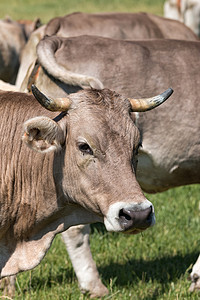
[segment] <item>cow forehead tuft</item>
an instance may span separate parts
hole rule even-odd
[[[71,94],[70,97],[73,101],[74,100],[79,103],[86,103],[90,105],[94,105],[111,109],[125,110],[128,111],[130,110],[130,104],[128,100],[127,99],[116,92],[108,89],[96,90],[98,89],[85,89],[87,90],[82,90],[75,94]]]
[[[130,106],[130,102],[124,97],[115,92],[108,89],[98,90],[93,89],[89,90],[83,90],[77,93],[70,96],[73,103],[74,100],[77,103],[76,110],[69,111],[70,119],[74,125],[72,129],[76,131],[77,127],[76,125],[81,123],[81,129],[79,128],[78,132],[84,135],[85,131],[89,129],[89,135],[96,139],[96,138],[100,138],[101,142],[106,140],[105,137],[106,137],[113,141],[113,139],[122,139],[125,143],[125,139],[129,143],[134,144],[139,142],[139,132],[135,125],[130,113],[131,108]],[[78,99],[72,99],[75,97]]]

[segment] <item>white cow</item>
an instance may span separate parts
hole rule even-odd
[[[194,31],[196,35],[200,36],[200,0],[166,0],[164,4],[164,17],[177,20],[182,22]]]

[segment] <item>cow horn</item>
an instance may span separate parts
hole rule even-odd
[[[33,94],[39,103],[45,108],[51,111],[67,111],[69,108],[71,104],[71,100],[68,98],[58,98],[52,99],[46,96],[33,84],[32,83],[31,89]]]
[[[138,99],[134,99],[128,98],[129,102],[130,101],[132,109],[135,112],[144,112],[152,109],[160,105],[170,97],[173,92],[174,91],[170,88],[169,87],[166,91],[159,95],[155,96],[151,98]]]

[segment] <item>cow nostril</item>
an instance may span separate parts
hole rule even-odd
[[[152,206],[150,206],[150,210],[149,214],[147,218],[147,221],[152,221]]]
[[[119,212],[119,218],[121,219],[125,219],[129,221],[131,220],[131,216],[123,209],[122,208]]]
[[[124,208],[120,209],[119,214],[119,220],[120,224],[124,230],[127,230],[132,228],[136,228],[145,229],[152,225],[153,211],[153,207],[151,206],[145,209],[136,211],[131,209],[126,209]]]

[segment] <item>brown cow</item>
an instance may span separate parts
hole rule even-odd
[[[13,86],[0,82],[1,89],[10,90],[16,90],[27,91],[27,87],[29,76],[24,77],[26,74],[30,76],[37,58],[36,47],[40,40],[46,35],[54,35],[68,37],[83,34],[92,34],[115,38],[126,39],[165,38],[196,40],[197,38],[191,30],[179,22],[165,19],[161,17],[145,13],[107,13],[95,14],[75,13],[62,17],[58,17],[50,20],[48,24],[41,27],[32,33],[22,53],[22,59],[16,82],[16,86]],[[62,234],[68,249],[69,254],[72,260],[80,285],[83,289],[88,290],[92,293],[98,288],[102,295],[105,289],[95,275],[97,273],[96,268],[91,258],[91,252],[85,250],[89,246],[85,244],[88,237],[88,227],[83,228],[80,226],[76,229],[71,229],[67,232]],[[80,236],[82,236],[82,232],[86,233],[82,238],[85,242],[82,247],[81,252],[85,257],[81,264],[82,268],[80,268],[80,262],[77,261],[77,256],[76,251],[80,251],[80,246],[78,250],[75,247],[77,239],[80,240]],[[101,83],[96,79],[90,78],[89,82],[91,86],[99,88],[103,87]],[[91,270],[91,274],[86,277],[82,270],[86,268],[86,266],[90,266],[87,269]],[[76,232],[76,236],[72,240],[72,232]],[[80,77],[78,82],[80,85]],[[51,92],[49,88],[48,93]]]
[[[8,276],[35,267],[41,261],[49,247],[55,235],[71,226],[85,223],[104,222],[108,231],[123,232],[129,234],[136,234],[153,225],[155,221],[153,205],[145,197],[135,178],[136,160],[137,151],[140,144],[140,134],[133,121],[132,112],[149,110],[159,105],[173,93],[170,89],[161,95],[151,98],[137,100],[124,97],[107,89],[101,90],[83,90],[63,98],[50,99],[40,92],[37,88],[33,86],[33,92],[38,101],[49,110],[54,112],[45,111],[35,100],[33,96],[21,93],[7,92],[0,92],[1,118],[1,154],[0,197],[1,201],[0,210],[1,214],[0,225],[1,233],[0,244],[1,248],[0,259],[0,277]],[[28,149],[21,141],[21,126],[24,121],[22,141],[37,152]]]

